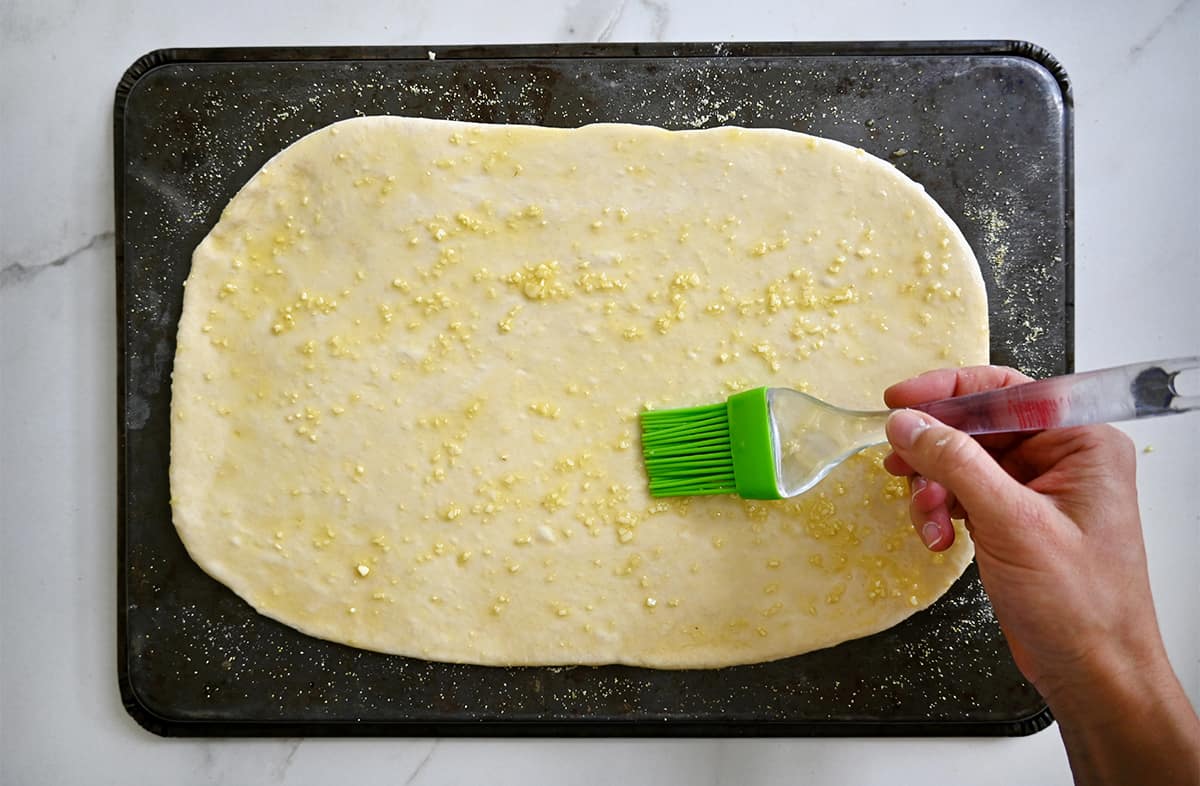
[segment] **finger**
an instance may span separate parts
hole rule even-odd
[[[1106,425],[1097,425],[1055,429],[1034,434],[1000,455],[1001,464],[1022,482],[1028,482],[1063,462],[1069,456],[1089,455],[1089,463],[1100,467],[1125,473],[1133,471],[1128,459],[1127,438],[1116,428]]]
[[[954,529],[947,503],[950,495],[944,486],[917,475],[910,480],[911,493],[909,511],[914,528],[926,547],[933,551],[942,551],[950,547],[954,541]]]
[[[917,474],[906,462],[893,452],[888,455],[884,460],[883,464],[886,471],[895,476],[905,477]]]
[[[976,366],[967,368],[934,370],[892,386],[883,392],[885,403],[892,408],[916,406],[930,401],[967,395],[993,389],[1022,384],[1031,380],[1028,376],[1011,368],[994,366]],[[1011,434],[993,434],[977,438],[980,444],[990,451],[1007,451],[1026,437],[1025,435]]]
[[[953,492],[947,489],[946,492],[945,506],[949,511],[952,519],[960,519],[964,518],[965,514],[962,509],[961,505],[957,500]]]
[[[929,415],[908,410],[898,410],[889,417],[886,430],[894,451],[907,463],[927,479],[936,481],[951,491],[966,510],[980,517],[985,510],[996,514],[985,518],[1020,519],[1020,511],[1031,504],[1028,498],[1031,493],[1009,476],[978,442],[967,435],[941,423]]]
[[[926,548],[934,552],[944,551],[953,545],[955,538],[955,531],[951,520],[949,511],[944,507],[940,507],[928,513],[922,518],[913,520],[913,525]]]
[[[902,408],[940,399],[961,396],[992,389],[1027,383],[1031,378],[1011,368],[995,366],[976,366],[964,368],[935,370],[890,386],[884,392],[884,401],[890,408]]]
[[[948,508],[949,491],[941,484],[918,475],[914,475],[910,480],[911,494],[910,505],[914,512],[923,515],[940,508]]]
[[[994,433],[996,434],[978,435],[974,436],[977,442],[994,455],[1007,451],[1029,438],[1030,433]]]

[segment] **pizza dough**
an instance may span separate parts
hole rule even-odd
[[[344,121],[304,137],[275,157],[239,192],[193,255],[173,376],[171,478],[174,522],[192,558],[262,613],[312,635],[382,652],[479,664],[632,664],[660,668],[714,667],[786,657],[885,629],[937,600],[972,558],[968,536],[942,555],[927,553],[907,523],[905,484],[881,470],[881,449],[858,456],[800,498],[775,503],[731,497],[655,500],[647,496],[636,415],[642,409],[713,403],[749,386],[792,386],[847,407],[878,408],[884,386],[932,367],[987,362],[986,298],[976,261],[959,231],[921,188],[880,159],[839,143],[790,132],[731,128],[677,132],[621,124],[555,129],[371,116]]]

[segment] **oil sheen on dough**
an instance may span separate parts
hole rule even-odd
[[[973,556],[965,533],[943,555],[926,552],[907,523],[905,485],[882,471],[880,450],[861,455],[795,501],[763,502],[724,497],[656,501],[647,496],[636,417],[641,408],[709,404],[753,385],[792,386],[847,407],[877,408],[885,385],[933,367],[987,361],[986,297],[977,263],[957,228],[919,186],[879,159],[840,143],[789,132],[730,128],[677,132],[618,124],[556,129],[369,116],[345,121],[306,136],[275,157],[238,193],[194,254],[179,331],[173,382],[171,483],[175,526],[197,563],[264,614],[316,636],[388,653],[480,664],[633,664],[661,668],[715,667],[790,656],[886,629],[939,598]]]

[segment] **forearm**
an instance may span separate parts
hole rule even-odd
[[[1143,666],[1134,668],[1111,668],[1101,672],[1089,683],[1066,688],[1047,699],[1059,724],[1075,781],[1082,786],[1121,784],[1153,784],[1195,786],[1200,783],[1200,722],[1165,657],[1161,655]]]

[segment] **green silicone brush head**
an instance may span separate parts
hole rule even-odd
[[[766,388],[758,388],[737,394],[724,403],[689,408],[644,412],[641,416],[643,454],[649,480],[650,494],[655,497],[694,496],[736,493],[744,498],[765,499],[780,499],[775,481],[774,455]]]
[[[652,496],[659,497],[730,494],[736,491],[730,436],[730,428],[726,402],[691,408],[644,412],[641,416],[643,452]]]

